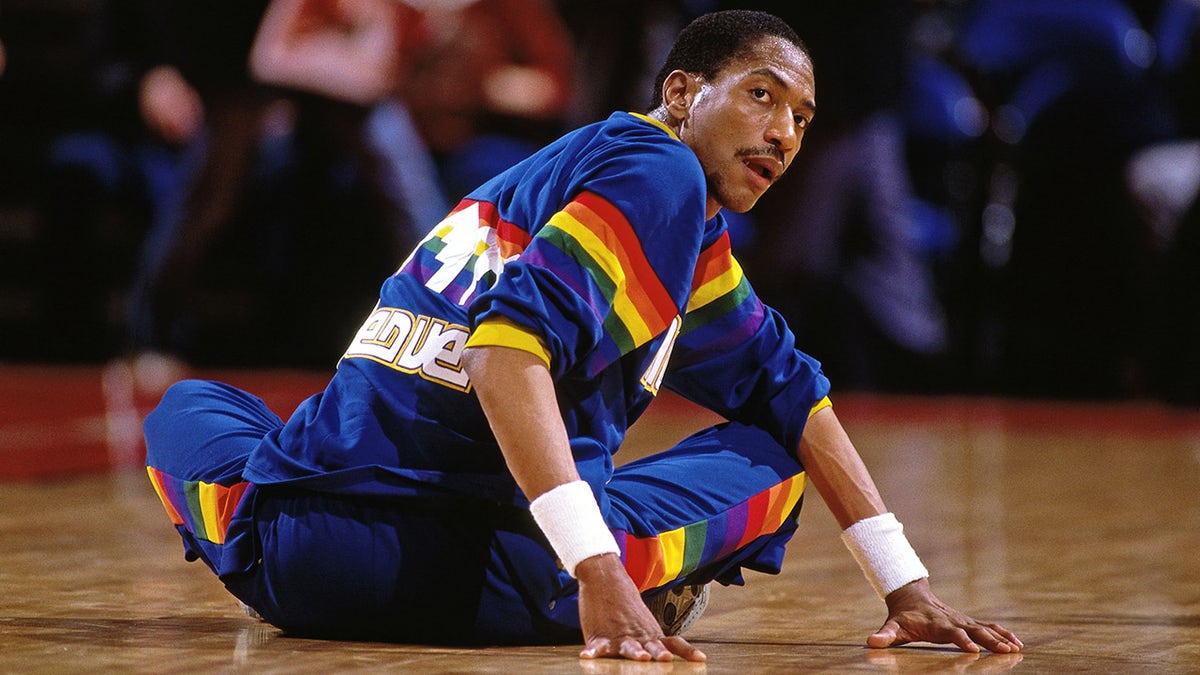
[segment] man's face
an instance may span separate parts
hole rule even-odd
[[[712,216],[722,207],[738,212],[748,211],[790,165],[800,147],[804,133],[815,112],[815,85],[812,65],[806,56],[788,41],[775,37],[765,37],[742,56],[734,58],[710,80],[694,75],[697,86],[688,114],[680,131],[680,137],[697,155],[708,181],[708,216]]]

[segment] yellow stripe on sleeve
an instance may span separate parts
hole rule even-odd
[[[827,396],[825,396],[812,407],[808,416],[810,418],[822,409],[832,407],[831,399]]]
[[[484,321],[473,330],[467,341],[466,347],[497,346],[518,349],[535,355],[549,367],[550,363],[550,354],[541,337],[530,331],[523,326],[503,317],[494,317]]]

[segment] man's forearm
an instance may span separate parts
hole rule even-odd
[[[580,479],[570,451],[569,441],[555,398],[553,381],[544,363],[534,355],[521,350],[495,346],[469,347],[463,354],[464,365],[508,466],[519,487],[531,501],[554,487]]]
[[[512,475],[531,503],[531,513],[569,573],[575,576],[578,563],[609,553],[617,553],[619,549],[603,518],[590,486],[582,481],[574,464],[567,433],[557,405],[552,378],[544,363],[538,356],[522,350],[496,346],[479,346],[464,351],[464,363]],[[618,558],[610,555],[617,568],[622,569]]]
[[[827,505],[842,529],[864,519],[886,513],[886,507],[864,463],[831,408],[823,408],[811,416],[800,441],[799,457],[808,477]]]
[[[800,455],[804,468],[843,530],[842,539],[871,584],[882,598],[913,581],[928,577],[928,572],[909,543],[898,520],[886,508],[866,467],[831,408],[825,408],[812,415],[802,437]]]

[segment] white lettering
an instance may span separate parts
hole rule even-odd
[[[364,358],[408,374],[416,374],[430,381],[462,391],[470,391],[470,380],[461,365],[461,357],[469,332],[467,327],[449,323],[444,320],[421,315],[415,316],[404,310],[392,308],[377,308],[368,318],[355,336],[343,358]]]
[[[346,354],[347,357],[369,358],[387,364],[395,362],[397,356],[412,332],[413,324],[413,316],[405,311],[388,308],[380,308],[373,312],[357,333]]]
[[[654,357],[640,381],[644,388],[652,394],[657,395],[661,387],[672,351],[679,334],[682,322],[681,317],[676,316],[664,334],[664,339],[656,352]]]
[[[433,325],[426,342],[426,353],[430,355],[429,359],[423,362],[423,372],[431,378],[465,390],[469,385],[469,379],[461,365],[461,357],[469,334],[465,328],[448,325],[442,322],[438,322]]]

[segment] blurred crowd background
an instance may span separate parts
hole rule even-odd
[[[733,7],[766,9],[787,19],[813,49],[819,112],[792,171],[749,214],[731,218],[738,255],[761,296],[791,319],[804,349],[822,360],[836,387],[899,392],[947,392],[1079,398],[1149,398],[1200,406],[1200,0],[785,0],[755,3],[673,0],[0,0],[0,362],[105,363],[154,355],[197,366],[331,367],[375,299],[378,284],[449,207],[475,186],[564,131],[622,110],[648,110],[653,77],[679,27],[702,12]]]

